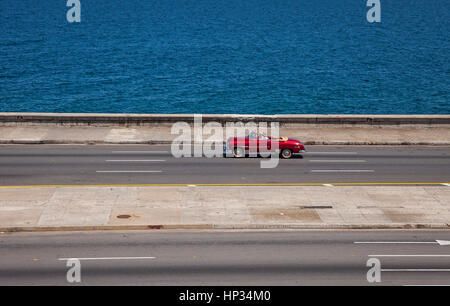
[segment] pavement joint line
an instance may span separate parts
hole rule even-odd
[[[326,184],[330,184],[334,186],[377,186],[375,185],[384,186],[388,185],[395,186],[400,186],[404,185],[409,186],[418,186],[422,185],[427,186],[437,186],[450,183],[430,182],[400,182],[394,183],[372,182],[368,182],[364,183],[221,183],[214,184],[212,183],[204,183],[194,184],[197,186],[236,186],[252,186],[256,187],[261,186],[322,186]],[[103,184],[79,185],[71,184],[63,185],[53,184],[51,185],[9,185],[0,186],[0,188],[45,188],[68,187],[142,187],[184,187],[193,184]]]

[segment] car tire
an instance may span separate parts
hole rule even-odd
[[[288,149],[284,149],[280,152],[282,153],[280,154],[282,158],[287,159],[291,158],[293,154],[292,151],[293,150]]]
[[[233,149],[233,153],[234,157],[239,158],[245,157],[245,152],[244,148],[240,147],[237,147]]]

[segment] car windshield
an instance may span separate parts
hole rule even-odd
[[[270,139],[266,136],[262,134],[259,134],[253,131],[249,133],[248,138],[250,139],[254,139],[254,140],[258,139],[262,140],[266,140]]]
[[[250,140],[251,139],[256,139],[258,138],[258,134],[256,132],[252,131],[251,131],[248,136]]]

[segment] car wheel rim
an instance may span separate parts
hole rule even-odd
[[[286,157],[290,157],[291,154],[290,151],[286,150],[284,151],[283,152],[283,156]]]

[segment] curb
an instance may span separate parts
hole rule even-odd
[[[440,223],[432,223],[428,224],[418,223],[392,223],[390,224],[188,224],[148,225],[126,225],[86,226],[62,226],[40,227],[0,227],[0,233],[40,232],[59,232],[82,231],[129,231],[168,230],[276,230],[305,229],[310,230],[333,229],[340,230],[344,229],[371,230],[396,229],[406,229],[410,230],[417,229],[450,229],[450,224]]]

